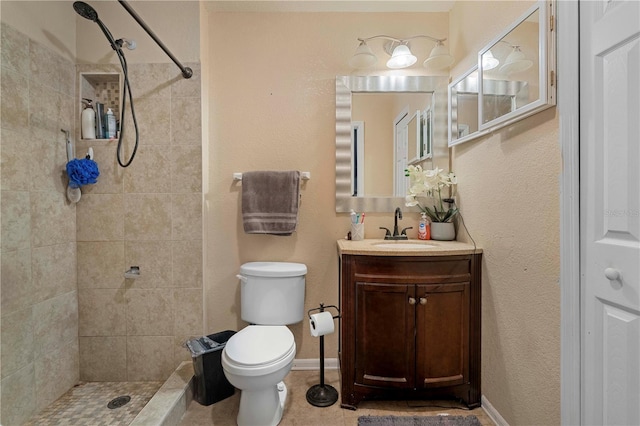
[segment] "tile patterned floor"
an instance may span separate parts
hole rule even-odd
[[[356,426],[358,417],[369,415],[381,416],[385,415],[406,416],[447,414],[460,416],[475,415],[480,421],[483,426],[495,426],[491,420],[480,407],[469,411],[464,405],[449,401],[366,401],[361,403],[356,411],[341,409],[339,401],[330,407],[320,408],[310,405],[306,400],[306,393],[309,387],[319,383],[319,371],[292,371],[285,379],[288,391],[288,396],[284,414],[279,426]],[[193,400],[182,419],[181,426],[235,426],[239,402],[239,391],[234,396],[209,406],[202,406]],[[327,370],[324,381],[339,390],[339,378],[337,370]]]
[[[32,418],[25,426],[61,426],[65,425],[82,426],[118,426],[129,425],[146,404],[161,386],[162,382],[88,382],[78,384],[49,406]],[[112,399],[128,394],[132,399],[127,404],[115,409],[110,409],[106,406]]]

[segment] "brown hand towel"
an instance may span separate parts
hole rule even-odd
[[[245,233],[258,234],[291,235],[296,229],[298,218],[300,171],[255,171],[242,173],[242,204],[243,224]]]

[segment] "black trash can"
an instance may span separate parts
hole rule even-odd
[[[221,363],[222,352],[227,342],[236,332],[228,330],[198,338],[189,340],[186,344],[192,355],[194,371],[193,392],[193,398],[199,403],[203,405],[210,405],[233,395],[236,389],[229,383],[224,374]]]

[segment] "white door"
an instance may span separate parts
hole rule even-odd
[[[581,389],[582,423],[588,425],[640,425],[640,141],[640,4],[638,0],[616,1],[580,1],[580,115],[581,271],[582,351],[583,355]]]

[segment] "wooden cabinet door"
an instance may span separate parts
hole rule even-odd
[[[469,382],[469,335],[470,283],[459,283],[418,285],[416,291],[417,302],[416,310],[416,388],[429,388],[458,385]]]
[[[413,388],[415,373],[415,305],[410,303],[410,298],[415,298],[415,285],[356,282],[356,304],[355,315],[356,319],[355,382],[361,384],[389,388]]]

